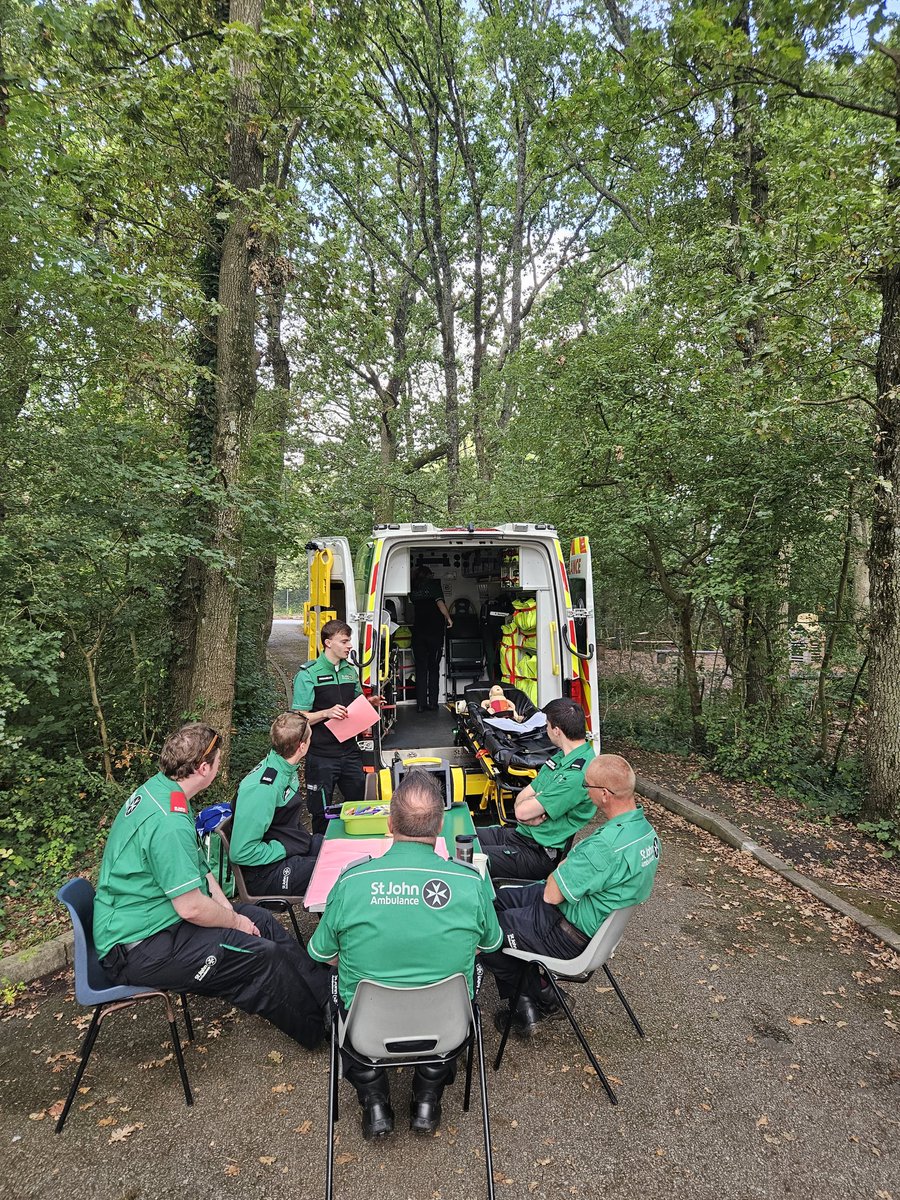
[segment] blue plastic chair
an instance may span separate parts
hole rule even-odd
[[[72,1085],[56,1126],[56,1133],[61,1133],[100,1029],[101,1020],[112,1012],[133,1006],[141,1000],[157,997],[164,1001],[174,1049],[187,1106],[194,1104],[186,1071],[171,997],[167,992],[146,987],[114,985],[102,969],[93,941],[93,909],[95,892],[91,884],[83,877],[75,877],[62,886],[57,893],[57,898],[67,907],[73,924],[75,959],[74,963],[75,993],[78,1003],[86,1007],[94,1007],[94,1013],[82,1046],[81,1059]],[[193,1041],[193,1029],[184,993],[180,993],[189,1041]]]

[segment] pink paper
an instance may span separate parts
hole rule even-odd
[[[309,911],[322,911],[332,887],[343,869],[351,863],[368,855],[374,859],[382,856],[393,846],[393,838],[374,838],[347,837],[343,838],[326,838],[321,847],[314,870],[305,894],[304,905]],[[445,860],[449,857],[443,837],[437,839],[435,852]]]
[[[326,721],[325,725],[339,742],[343,742],[370,728],[380,720],[378,711],[372,706],[363,694],[354,699],[347,709],[348,716],[343,719],[330,719]]]

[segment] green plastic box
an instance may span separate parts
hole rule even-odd
[[[344,823],[345,832],[352,836],[378,836],[387,834],[387,817],[390,807],[389,803],[348,802],[342,805],[340,816]]]

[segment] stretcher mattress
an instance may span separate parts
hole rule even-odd
[[[491,685],[478,683],[465,688],[464,694],[467,710],[465,724],[469,726],[469,731],[488,752],[501,771],[509,768],[528,769],[540,768],[557,750],[542,728],[529,733],[505,732],[492,727],[487,718],[492,715],[481,707],[481,702],[488,698]],[[538,711],[525,693],[511,685],[503,684],[503,693],[513,704],[517,712],[527,720]]]

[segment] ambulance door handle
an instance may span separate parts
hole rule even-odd
[[[390,645],[390,629],[388,624],[382,624],[380,627],[380,637],[383,642],[384,651],[383,658],[383,665],[379,670],[379,682],[384,683],[388,677]]]
[[[557,677],[560,673],[559,664],[557,656],[556,637],[559,631],[556,621],[549,623],[552,674]]]
[[[562,632],[562,638],[565,648],[577,658],[582,661],[589,661],[594,657],[595,645],[590,643],[587,653],[583,653],[569,643],[566,632]]]

